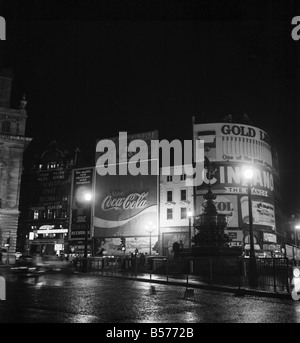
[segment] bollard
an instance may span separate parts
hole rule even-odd
[[[0,300],[6,300],[6,283],[5,278],[0,276]]]
[[[194,289],[189,289],[187,288],[185,289],[184,298],[189,298],[194,296]]]
[[[155,286],[151,285],[150,288],[150,294],[154,295],[155,293],[156,295],[156,291]]]

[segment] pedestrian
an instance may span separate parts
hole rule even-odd
[[[145,264],[146,258],[144,254],[145,253],[141,253],[141,254],[139,259],[140,265],[144,266]]]
[[[180,246],[178,242],[176,240],[173,244],[173,247],[174,259],[178,259],[179,257],[179,252]]]
[[[184,245],[182,240],[180,240],[179,247],[179,253],[181,253],[183,251]]]

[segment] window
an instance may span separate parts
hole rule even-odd
[[[171,191],[167,191],[167,200],[168,202],[172,202],[173,200],[173,192]]]
[[[37,220],[39,217],[39,211],[38,210],[34,210],[33,217],[34,220]]]
[[[185,207],[183,208],[181,208],[181,219],[186,219],[187,217],[187,208]]]
[[[66,211],[62,210],[64,211],[61,211],[61,218],[67,218],[67,216],[68,216]]]
[[[10,121],[6,120],[2,122],[2,132],[9,133],[10,131],[10,123],[11,125]]]
[[[182,174],[181,176],[180,174],[180,180],[182,181],[186,180],[186,174]]]
[[[167,182],[172,182],[172,176],[167,176]]]
[[[169,208],[168,210],[167,208],[167,220],[172,220],[173,218],[173,209]]]
[[[182,189],[181,192],[181,199],[182,201],[186,201],[187,199],[186,189]]]

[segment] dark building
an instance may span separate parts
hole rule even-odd
[[[0,75],[0,244],[1,250],[8,262],[13,262],[16,250],[16,243],[19,213],[19,201],[21,176],[23,165],[23,155],[24,151],[32,139],[25,136],[25,129],[27,117],[26,110],[26,101],[24,97],[21,101],[18,109],[11,108],[11,96],[13,80],[12,72],[9,70],[3,70]]]
[[[18,247],[21,252],[42,255],[58,255],[67,248],[68,236],[70,202],[72,171],[77,161],[78,148],[74,152],[62,151],[59,147],[56,141],[52,141],[47,148],[38,158],[34,158],[32,165],[28,170],[24,170],[22,182],[20,206],[21,212],[19,224],[18,239]]]

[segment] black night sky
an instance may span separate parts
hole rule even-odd
[[[191,139],[191,118],[196,115],[198,123],[220,121],[228,114],[233,114],[233,120],[239,122],[243,113],[247,113],[253,124],[267,131],[279,155],[281,182],[286,210],[289,214],[300,212],[299,127],[299,53],[300,41],[294,41],[291,36],[291,19],[300,13],[300,9],[295,1],[176,1],[78,1],[27,1],[1,0],[0,5],[0,15],[7,19],[7,41],[1,41],[1,67],[11,67],[15,74],[13,105],[17,106],[22,93],[26,91],[28,117],[26,135],[34,139],[25,155],[25,162],[38,150],[46,147],[51,140],[55,139],[62,149],[72,149],[79,146],[86,158],[87,163],[93,164],[96,139],[117,136],[120,130],[133,133],[159,129],[160,139]]]

